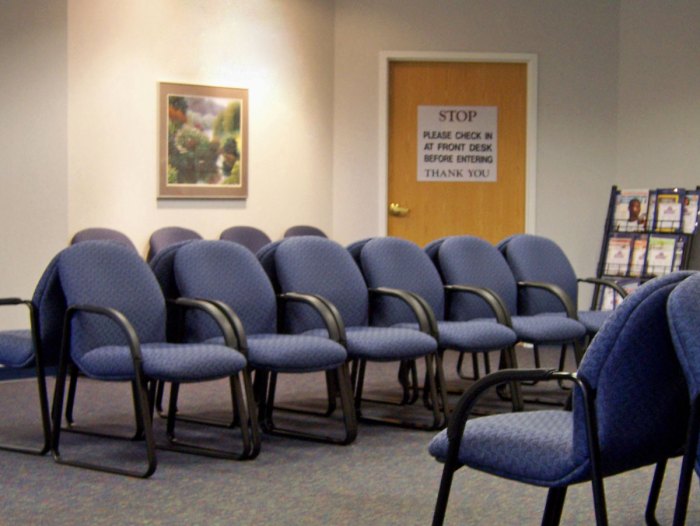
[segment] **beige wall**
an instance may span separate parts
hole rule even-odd
[[[676,186],[693,188],[700,183],[700,3],[696,0],[679,0],[672,2],[661,0],[623,0],[621,4],[621,54],[619,92],[619,123],[617,153],[618,157],[617,184],[629,187],[661,187]]]
[[[66,11],[65,0],[26,1],[0,2],[0,297],[17,296],[30,297],[41,274],[51,258],[63,244],[67,236],[67,175],[66,102],[67,92]],[[3,307],[0,311],[0,329],[27,323],[26,309]]]
[[[206,2],[171,0],[127,0],[116,2],[105,0],[68,0],[69,111],[68,126],[69,228],[71,232],[90,226],[109,226],[126,232],[144,253],[150,233],[161,226],[180,225],[194,229],[207,238],[216,238],[224,228],[238,224],[256,225],[276,239],[286,227],[296,223],[310,223],[331,231],[332,139],[333,3],[321,0],[250,1],[240,0],[210,0]],[[249,198],[245,201],[157,201],[157,85],[159,81],[248,88],[250,97]]]

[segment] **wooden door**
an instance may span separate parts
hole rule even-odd
[[[388,235],[409,239],[422,246],[443,236],[465,234],[475,235],[494,243],[511,234],[524,232],[525,222],[527,97],[527,65],[523,63],[449,62],[414,62],[396,61],[389,64],[388,206],[394,204],[388,215]],[[418,106],[481,106],[497,108],[497,178],[495,182],[418,181]]]

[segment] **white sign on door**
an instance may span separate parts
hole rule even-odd
[[[498,108],[489,106],[418,106],[418,172],[417,181],[422,182],[497,182],[497,130]]]

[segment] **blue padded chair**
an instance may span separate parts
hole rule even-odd
[[[283,237],[286,238],[298,236],[316,236],[320,237],[327,238],[327,235],[320,229],[314,226],[304,225],[294,225],[296,226],[289,227],[284,233]]]
[[[223,240],[235,242],[244,246],[255,254],[261,248],[272,241],[267,234],[258,228],[250,226],[233,226],[223,231],[220,235],[220,239]]]
[[[202,239],[201,235],[193,230],[182,227],[174,226],[169,227],[164,227],[157,230],[152,233],[149,239],[149,249],[146,260],[150,262],[158,252],[171,245],[179,243],[184,241]]]
[[[537,350],[540,345],[576,345],[585,337],[586,329],[578,320],[562,316],[558,314],[520,315],[517,308],[518,290],[529,287],[529,284],[518,284],[506,261],[496,247],[484,240],[473,236],[454,236],[437,240],[426,246],[425,250],[431,258],[446,285],[466,285],[484,287],[496,294],[502,303],[510,317],[510,323],[517,336],[518,341],[532,344]],[[464,313],[474,318],[483,318],[494,317],[488,308],[467,296],[460,295],[455,297],[449,308],[448,316],[452,319],[463,319]],[[535,352],[536,367],[539,367],[539,353]],[[559,369],[563,368],[564,364],[560,363]]]
[[[130,239],[123,233],[110,228],[86,228],[75,233],[70,242],[71,245],[84,241],[95,240],[103,240],[114,241],[134,250],[137,251],[136,247]]]
[[[491,291],[466,283],[444,286],[439,274],[428,255],[416,244],[407,240],[391,237],[369,239],[359,250],[359,262],[369,288],[389,287],[408,291],[416,295],[424,304],[425,308],[436,321],[435,333],[441,351],[452,350],[462,353],[487,353],[494,350],[501,352],[508,367],[517,367],[513,348],[517,336],[511,328],[508,313],[504,311],[501,304]],[[373,315],[376,322],[386,326],[417,326],[412,320],[412,314],[405,305],[389,298],[382,298],[373,305]],[[465,310],[466,303],[456,304],[464,296],[476,301],[483,310]],[[516,396],[513,401],[515,409],[520,409],[519,388],[514,385]],[[358,245],[354,244],[349,250],[357,252]]]
[[[454,472],[464,466],[516,481],[549,488],[542,524],[559,524],[568,485],[589,481],[592,485],[597,525],[607,524],[603,478],[662,461],[675,454],[683,443],[688,413],[687,394],[680,365],[675,357],[666,315],[666,302],[671,291],[692,273],[678,272],[646,283],[628,297],[612,314],[591,343],[576,374],[547,370],[502,370],[482,378],[464,394],[452,415],[448,428],[433,439],[429,447],[430,454],[445,463],[433,521],[434,526],[443,523]],[[507,381],[565,380],[575,383],[572,410],[547,410],[502,414],[467,420],[473,405],[486,389]]]
[[[698,447],[700,428],[700,274],[695,274],[679,285],[670,295],[667,307],[670,329],[676,354],[681,364],[689,391],[690,417],[687,428],[685,451],[682,465],[673,524],[679,526],[685,523],[693,470],[700,476],[700,457],[698,453]]]
[[[352,394],[347,363],[347,353],[341,342],[340,329],[330,309],[317,298],[298,294],[283,294],[276,298],[273,288],[260,263],[250,251],[239,245],[222,241],[193,241],[176,251],[174,258],[174,273],[179,291],[186,296],[201,298],[212,302],[223,311],[236,327],[240,348],[245,349],[250,367],[255,371],[256,398],[260,408],[260,421],[267,432],[344,444],[352,443],[357,433],[357,423],[352,401]],[[305,430],[279,427],[274,421],[275,395],[278,374],[308,372],[325,372],[330,384],[337,387],[342,405],[344,432],[341,437],[315,434]],[[313,306],[321,317],[325,318],[328,335],[285,334],[278,332],[278,304],[283,305],[289,303],[301,303]],[[188,322],[187,335],[197,341],[220,342],[216,327],[208,320],[194,315]]]
[[[444,425],[447,408],[443,402],[445,394],[441,384],[436,381],[437,344],[425,310],[413,294],[393,289],[381,289],[369,290],[360,271],[349,252],[336,242],[317,236],[302,236],[287,239],[262,249],[258,255],[280,293],[302,293],[316,296],[336,312],[336,317],[344,327],[344,342],[353,365],[352,378],[356,410],[361,418],[410,427],[435,429]],[[373,419],[361,414],[364,380],[367,362],[406,362],[420,358],[425,358],[433,421],[430,425],[405,418]],[[374,326],[370,319],[370,296],[392,295],[411,305],[422,331],[404,328]],[[296,333],[317,334],[325,332],[318,316],[303,305],[289,305],[286,320],[289,330]]]
[[[525,315],[571,311],[571,317],[577,317],[586,328],[589,336],[593,336],[600,328],[602,324],[609,315],[611,311],[577,310],[578,300],[578,283],[585,283],[612,288],[624,298],[628,293],[613,281],[597,278],[584,278],[578,279],[572,266],[563,250],[553,241],[545,237],[527,234],[514,236],[502,245],[500,249],[518,282],[535,282],[552,284],[559,288],[560,295],[553,294],[554,289],[528,287],[520,290],[518,302],[518,313]],[[564,307],[565,302],[568,306]]]
[[[63,250],[58,256],[59,279],[68,305],[64,325],[62,347],[53,405],[52,451],[56,462],[103,471],[146,478],[155,471],[157,464],[152,426],[152,398],[147,391],[154,389],[156,381],[171,382],[171,392],[177,392],[179,384],[229,378],[236,384],[234,403],[242,422],[248,422],[247,414],[251,402],[250,393],[241,388],[247,374],[245,356],[232,347],[237,343],[232,328],[218,310],[207,303],[183,299],[178,302],[184,307],[202,310],[217,320],[228,345],[165,343],[165,302],[158,283],[146,263],[133,251],[115,243],[102,241],[85,241]],[[105,381],[126,381],[131,383],[136,413],[146,445],[147,468],[141,471],[77,460],[68,460],[60,455],[61,417],[67,372],[69,361],[89,378]],[[170,406],[167,425],[168,449],[225,458],[244,459],[255,457],[260,449],[254,410],[250,416],[251,426],[241,426],[242,447],[240,452],[216,449],[185,443],[175,437],[175,406]]]
[[[31,301],[17,298],[0,298],[0,306],[18,306],[23,305],[28,308],[30,325],[30,329],[0,331],[0,364],[6,367],[16,369],[33,367],[36,375],[40,413],[43,435],[43,443],[39,448],[16,444],[0,444],[0,450],[42,455],[49,451],[51,435],[48,397],[47,393],[45,367],[57,364],[61,340],[62,322],[65,311],[65,300],[58,278],[57,261],[55,257],[48,265],[38,283]]]

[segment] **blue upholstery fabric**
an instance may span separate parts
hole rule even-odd
[[[299,334],[290,335],[282,334],[258,334],[248,337],[248,362],[255,368],[279,372],[298,373],[335,369],[344,363],[347,358],[347,353],[343,346],[329,339],[325,330],[317,333],[305,335]],[[206,342],[223,344],[223,338],[217,337]]]
[[[368,294],[365,282],[359,269],[345,249],[340,245],[330,240],[314,236],[301,236],[286,239],[276,247],[274,254],[275,270],[281,290],[317,294],[324,297],[337,307],[346,327],[368,325]],[[317,315],[304,308],[289,309],[288,318],[292,332],[299,332],[322,327]]]
[[[459,459],[462,464],[502,477],[547,487],[566,485],[586,472],[590,468],[587,456],[573,451],[573,413],[566,411],[544,410],[520,413],[502,414],[468,421],[460,446]],[[446,431],[433,438],[429,446],[429,452],[439,460],[444,461],[448,446]]]
[[[99,240],[112,241],[120,244],[137,252],[137,250],[132,241],[123,233],[113,229],[107,228],[87,228],[76,233],[71,240],[70,245],[80,242],[95,240]]]
[[[517,285],[514,276],[505,260],[493,246],[484,240],[473,236],[457,236],[443,239],[441,243],[436,243],[437,252],[434,259],[443,276],[446,284],[461,284],[485,287],[493,291],[501,298],[509,312],[513,315],[517,313]],[[457,295],[453,298],[450,319],[462,319],[463,313],[469,313],[476,318],[493,316],[489,308],[481,301],[468,295]]]
[[[202,298],[222,301],[231,307],[240,317],[248,335],[263,333],[275,333],[277,328],[275,294],[269,280],[257,259],[251,252],[240,245],[224,241],[205,241],[201,240],[188,243],[177,251],[174,261],[174,274],[180,292],[184,297]],[[188,334],[196,341],[202,341],[220,335],[220,331],[211,319],[202,315],[187,317],[193,321],[188,323]]]
[[[666,301],[673,288],[690,274],[676,273],[646,283],[626,299],[603,326],[589,347],[577,374],[595,391],[595,409],[603,474],[608,475],[654,463],[675,453],[683,442],[685,425],[688,413],[686,392],[679,363],[675,358],[665,314]],[[558,416],[551,412],[536,411],[490,416],[468,421],[460,446],[459,463],[508,478],[545,486],[562,486],[589,479],[590,471],[583,404],[577,388],[572,413],[564,412]],[[446,456],[447,441],[444,432],[434,438],[429,451],[440,460]]]
[[[149,249],[147,257],[147,261],[153,259],[160,251],[169,246],[184,241],[202,239],[201,235],[190,229],[174,226],[161,228],[153,232],[149,239]]]
[[[586,332],[585,325],[575,320],[568,319],[561,313],[552,314],[548,313],[535,316],[520,316],[517,310],[517,284],[512,272],[505,259],[497,249],[484,240],[471,236],[455,236],[436,241],[426,248],[438,267],[446,283],[479,286],[490,289],[500,297],[511,315],[512,326],[520,341],[542,344],[568,342],[583,337]],[[493,316],[482,301],[460,294],[453,297],[449,315],[453,319],[462,319],[466,316]]]
[[[518,281],[537,281],[553,283],[561,287],[569,296],[576,307],[578,299],[578,285],[575,273],[567,257],[558,245],[552,241],[543,237],[524,234],[512,236],[501,243],[500,248]],[[550,294],[542,291],[531,289],[520,290],[518,312],[527,315],[563,311],[561,303]],[[592,335],[596,333],[610,314],[610,311],[589,311],[585,310],[577,312],[579,321],[585,326],[588,333]]]
[[[246,360],[240,353],[223,345],[151,343],[142,345],[143,367],[145,375],[156,380],[179,382],[193,382],[210,380],[232,375],[242,370],[246,365]],[[103,380],[131,380],[134,376],[133,364],[129,348],[125,346],[104,346],[89,351],[81,356],[77,364],[86,375]]]
[[[183,296],[195,297],[222,301],[234,310],[241,319],[246,333],[249,363],[254,367],[279,372],[304,372],[334,369],[343,364],[348,356],[343,346],[329,339],[327,333],[317,336],[289,335],[277,334],[277,302],[272,286],[260,263],[252,253],[240,245],[224,241],[193,241],[178,251],[175,258],[174,271],[179,288]],[[188,316],[187,335],[196,341],[223,343],[219,329],[207,319],[197,316]]]
[[[288,228],[285,232],[283,236],[285,238],[300,236],[316,236],[320,237],[327,238],[327,235],[320,229],[316,227],[307,225],[297,225]]]
[[[296,292],[321,295],[338,308],[346,329],[348,355],[352,358],[364,358],[374,361],[389,361],[420,357],[435,351],[438,345],[433,338],[423,333],[409,329],[368,326],[369,297],[364,278],[349,252],[336,242],[318,237],[307,236],[286,239],[276,247],[273,256],[275,268],[281,292]],[[291,319],[291,327],[294,331],[315,335],[325,334],[325,329],[320,327],[318,317],[307,309],[290,309],[287,314]]]
[[[34,349],[30,330],[7,330],[0,332],[0,364],[9,367],[18,368],[25,367],[33,363],[34,355]]]
[[[695,274],[677,287],[670,296],[667,307],[670,328],[676,354],[682,366],[689,392],[690,400],[697,399],[700,393],[700,274]],[[697,455],[695,463],[695,471],[700,475],[700,454]]]
[[[242,226],[234,226],[222,231],[219,239],[238,243],[247,248],[255,254],[262,247],[271,242],[271,240],[267,234],[256,227],[240,225]]]
[[[388,237],[372,239],[364,245],[360,254],[361,269],[369,287],[389,287],[413,292],[425,299],[432,309],[437,320],[445,319],[443,285],[439,274],[427,255],[414,243],[403,239]],[[415,317],[408,306],[400,300],[389,298],[381,298],[376,301],[376,306],[373,310],[373,322],[383,326],[387,326],[414,321]]]
[[[440,346],[445,349],[460,351],[487,351],[506,347],[515,343],[516,337],[514,333],[510,328],[495,322],[495,319],[484,320],[458,321],[438,321],[438,329]],[[420,329],[417,323],[401,323],[394,327]]]
[[[58,271],[58,254],[51,261],[42,275],[32,297],[32,302],[37,312],[39,328],[39,336],[42,347],[45,365],[57,365],[60,352],[63,330],[63,322],[66,309],[66,299],[61,284]]]
[[[355,326],[346,328],[347,346],[349,358],[355,358],[366,359],[372,361],[393,361],[407,359],[418,358],[435,351],[437,347],[436,341],[430,336],[411,328],[393,327],[364,327]],[[318,329],[305,333],[311,335],[318,335],[323,334],[323,330]]]
[[[146,264],[133,252],[113,243],[102,241],[93,241],[76,244],[61,252],[58,263],[61,283],[69,305],[87,304],[114,308],[123,313],[132,324],[142,344],[165,341],[165,304],[158,283]],[[79,363],[81,355],[93,349],[107,345],[125,345],[124,336],[114,323],[102,317],[86,314],[78,314],[72,322],[75,335],[72,339],[71,356]]]
[[[524,234],[512,238],[507,244],[505,250],[505,257],[512,271],[516,281],[534,281],[558,284],[567,294],[576,306],[578,298],[576,274],[567,257],[558,245],[549,239],[539,236]],[[535,290],[525,290],[520,293],[518,310],[520,314],[531,315],[546,312],[555,312],[564,310],[561,303],[546,292]]]

